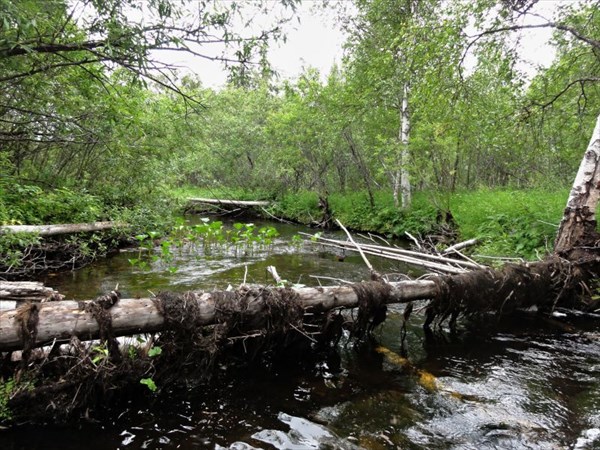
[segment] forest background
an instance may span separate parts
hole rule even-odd
[[[310,67],[294,80],[281,80],[268,64],[268,44],[283,37],[287,21],[294,20],[295,0],[280,0],[283,16],[272,15],[274,2],[193,2],[170,0],[0,1],[0,224],[44,224],[114,220],[131,224],[126,234],[168,230],[189,196],[276,200],[269,213],[306,223],[320,216],[319,199],[328,199],[334,216],[353,229],[374,231],[390,236],[431,233],[451,213],[461,239],[480,238],[478,252],[536,258],[551,248],[569,189],[600,110],[600,9],[597,1],[559,3],[552,18],[536,17],[535,25],[523,25],[522,17],[535,16],[534,1],[355,0],[352,8],[340,10],[335,3],[322,2],[324,8],[334,8],[347,37],[344,60],[325,75]],[[530,78],[519,69],[519,42],[513,32],[523,28],[552,29],[553,62]],[[223,62],[229,69],[228,83],[221,89],[204,87],[198,76],[183,74],[160,58],[165,50]],[[2,235],[0,249],[5,265],[19,264],[25,247],[39,241],[37,236]],[[98,255],[111,246],[103,240],[93,245],[88,236],[85,244],[90,252]],[[256,30],[257,15],[273,19],[266,27]]]

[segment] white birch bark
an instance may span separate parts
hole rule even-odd
[[[105,222],[99,222],[72,224],[40,225],[14,225],[0,226],[0,234],[13,232],[14,233],[35,233],[41,236],[51,236],[63,234],[70,234],[84,232],[100,231],[107,230],[122,226],[126,226],[126,224],[119,222],[103,221]]]
[[[402,208],[410,208],[412,197],[411,192],[412,190],[410,181],[408,168],[410,159],[409,150],[410,120],[409,101],[408,102],[410,90],[409,84],[405,82],[403,89],[403,94],[401,112],[401,120],[400,141],[401,145],[400,164],[400,185],[402,200]]]
[[[582,160],[571,190],[557,236],[555,247],[556,252],[568,250],[579,245],[587,245],[592,243],[586,241],[595,236],[597,203],[600,197],[600,116],[599,116],[589,144]]]

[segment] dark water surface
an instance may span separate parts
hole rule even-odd
[[[583,449],[600,448],[600,326],[581,323],[562,323],[526,316],[479,327],[463,323],[459,333],[442,332],[428,337],[421,329],[423,317],[413,313],[407,339],[407,359],[401,358],[400,330],[402,307],[393,307],[383,327],[375,332],[376,341],[356,346],[342,341],[337,352],[321,357],[295,354],[268,367],[248,367],[239,373],[217,376],[209,386],[192,390],[184,400],[173,401],[163,394],[149,407],[125,406],[103,422],[69,427],[23,427],[0,432],[0,449],[192,449],[196,448],[269,449],[397,449]],[[369,276],[359,257],[349,255],[340,263],[333,255],[310,246],[299,247],[290,245],[291,236],[303,228],[272,223],[282,234],[270,251],[258,250],[242,257],[214,253],[211,257],[184,254],[177,257],[178,271],[172,274],[159,262],[149,270],[134,269],[127,260],[133,256],[128,251],[77,272],[48,277],[45,282],[73,299],[90,298],[119,286],[125,297],[148,295],[148,291],[226,288],[228,284],[236,286],[246,277],[248,283],[272,283],[264,268],[275,264],[282,278],[312,286],[320,282],[310,275],[322,275],[356,282]],[[371,259],[384,272],[407,272],[406,266]]]

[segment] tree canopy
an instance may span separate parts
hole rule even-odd
[[[409,206],[411,192],[430,191],[437,205],[447,193],[478,188],[547,186],[570,181],[599,109],[600,19],[597,1],[560,4],[552,18],[539,17],[534,1],[359,0],[339,19],[348,35],[344,60],[327,75],[308,67],[294,80],[280,80],[268,67],[267,41],[284,36],[284,22],[294,14],[295,0],[281,0],[289,15],[252,34],[250,11],[268,13],[271,2],[241,2],[158,0],[19,1],[0,0],[0,162],[3,168],[0,189],[6,199],[39,195],[59,188],[88,193],[111,207],[133,206],[161,191],[184,185],[247,190],[264,197],[278,197],[286,193],[309,190],[325,196],[332,192],[365,192],[374,207],[378,192],[394,193],[400,205]],[[194,76],[180,74],[160,56],[167,50],[187,53],[199,58],[220,60],[232,68],[229,83],[220,90],[208,89]],[[514,36],[520,29],[553,29],[554,62],[531,77],[519,70],[519,42]],[[7,199],[0,211],[1,222],[23,222],[29,220]]]

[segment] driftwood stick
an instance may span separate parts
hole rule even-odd
[[[273,278],[278,285],[281,285],[283,282],[282,278],[279,275],[275,266],[269,265],[271,266],[267,266],[266,270]]]
[[[487,266],[478,263],[474,260],[456,249],[451,252],[456,255],[457,255],[467,261],[479,267],[480,268],[484,268]]]
[[[268,210],[263,207],[261,207],[261,210],[266,214],[273,219],[282,223],[293,224],[293,222],[287,220],[280,217],[278,217],[269,212]]]
[[[406,230],[405,234],[407,237],[413,241],[418,249],[420,249],[422,248],[420,244],[416,238],[410,233],[407,231]]]
[[[449,254],[453,252],[458,251],[471,246],[475,245],[480,241],[476,238],[473,238],[453,245],[445,249],[442,253],[443,254]]]
[[[366,265],[369,269],[372,274],[376,271],[373,268],[373,267],[366,257],[361,248],[354,240],[351,235],[339,219],[336,219],[336,222],[345,233],[350,241],[358,251]]]

